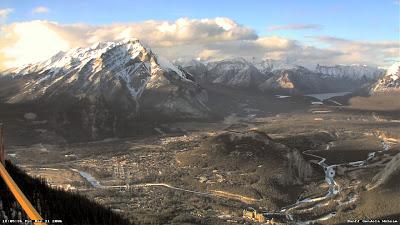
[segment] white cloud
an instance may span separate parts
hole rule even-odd
[[[182,57],[199,57],[208,59],[213,58],[220,59],[230,57],[250,57],[279,59],[294,63],[323,64],[351,64],[355,63],[386,66],[389,60],[398,59],[400,48],[399,43],[394,41],[379,41],[371,42],[341,39],[337,37],[321,36],[310,37],[313,44],[309,46],[296,40],[275,36],[258,37],[253,29],[239,24],[229,18],[197,19],[181,18],[174,21],[161,21],[151,20],[138,23],[117,24],[97,26],[82,24],[60,24],[53,22],[40,20],[7,24],[0,27],[0,67],[12,67],[47,59],[59,51],[64,51],[74,47],[84,47],[100,41],[115,41],[134,37],[149,45],[154,51],[170,59],[174,59]],[[324,48],[316,48],[322,44],[328,46]]]
[[[63,35],[51,26],[57,24],[50,24],[40,21],[28,22],[16,23],[9,26],[5,26],[1,27],[1,31],[4,35],[1,36],[0,43],[0,60],[4,67],[9,67],[18,66],[29,63],[44,60],[62,50],[66,50],[70,48],[70,45]]]
[[[351,40],[328,36],[314,36],[308,37],[315,41],[329,45],[329,49],[330,49],[339,51],[343,53],[337,60],[343,62],[350,62],[360,64],[366,64],[381,65],[386,64],[383,62],[391,62],[400,60],[400,42],[396,41],[369,41]]]
[[[160,21],[150,20],[139,23],[119,24],[100,26],[94,26],[82,24],[76,24],[62,25],[54,22],[44,21],[34,21],[13,23],[2,27],[1,31],[7,35],[0,37],[0,64],[7,67],[16,66],[48,58],[59,51],[72,47],[87,46],[96,42],[120,40],[133,37],[137,38],[148,44],[154,48],[159,48],[210,43],[222,41],[240,40],[247,39],[256,39],[257,35],[253,29],[245,27],[228,18],[202,19],[195,19],[181,18],[175,21]]]
[[[203,60],[216,59],[218,59],[218,57],[219,56],[221,56],[220,50],[215,50],[205,49],[203,50],[199,53],[197,58],[199,58]],[[227,56],[223,56],[219,58],[220,59],[222,59],[226,57]]]
[[[0,9],[0,22],[5,21],[9,15],[10,14],[14,11],[13,9],[9,8],[2,8],[4,9]]]
[[[152,46],[172,46],[191,43],[205,43],[219,41],[223,41],[245,39],[256,39],[257,36],[254,30],[240,25],[228,18],[202,19],[195,19],[181,18],[175,21],[159,21],[151,20],[140,23],[128,24],[118,24],[95,28],[91,30],[89,34],[91,43],[104,39],[121,39],[129,37],[136,37],[147,41]]]
[[[322,29],[322,26],[317,24],[290,24],[286,25],[273,25],[268,27],[267,30],[271,31],[282,30],[318,30]]]
[[[291,47],[295,45],[295,42],[292,40],[275,36],[271,36],[273,37],[264,37],[257,39],[257,43],[262,46],[269,49],[286,49]]]
[[[42,6],[37,6],[39,7],[34,8],[32,11],[33,14],[37,14],[46,13],[50,12],[50,9],[46,7]]]
[[[242,40],[209,44],[204,46],[206,48],[196,56],[202,58],[203,58],[204,53],[208,53],[206,59],[218,59],[238,56],[246,58],[251,58],[255,57],[260,59],[265,58],[278,60],[282,60],[289,63],[312,66],[318,64],[323,64],[342,63],[336,60],[336,58],[342,56],[343,52],[326,49],[321,49],[311,46],[306,46],[297,41],[278,37],[263,37],[256,40]]]

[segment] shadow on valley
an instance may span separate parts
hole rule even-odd
[[[76,193],[63,191],[64,190],[50,188],[43,179],[35,178],[30,177],[20,169],[8,161],[6,161],[6,169],[25,195],[43,218],[50,220],[62,220],[62,224],[67,225],[92,225],[96,224],[101,225],[133,225],[128,220],[121,217],[121,216],[85,197]],[[28,219],[23,211],[12,195],[3,181],[0,181],[0,207],[0,219]]]

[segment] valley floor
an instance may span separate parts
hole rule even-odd
[[[82,194],[140,224],[258,224],[256,222],[243,217],[243,209],[251,207],[259,211],[288,214],[291,218],[283,222],[302,224],[314,222],[326,224],[339,224],[351,219],[399,219],[400,207],[395,205],[400,199],[398,194],[400,181],[395,179],[392,187],[384,189],[375,186],[374,177],[383,170],[395,155],[400,153],[400,122],[395,113],[382,115],[366,111],[353,110],[331,101],[331,104],[311,105],[304,110],[294,112],[260,115],[230,115],[220,122],[188,122],[164,124],[157,130],[159,134],[141,137],[106,139],[101,141],[69,144],[43,142],[39,144],[11,145],[7,146],[8,158],[33,176],[45,177],[51,185]],[[277,193],[257,191],[261,177],[269,174],[259,174],[258,169],[240,168],[231,170],[208,163],[201,167],[181,160],[188,160],[183,156],[192,154],[201,147],[205,140],[227,132],[240,133],[255,130],[265,133],[275,141],[309,154],[303,154],[304,158],[310,162],[315,172],[313,177],[295,185],[279,186]],[[337,191],[327,196],[330,186],[325,179],[325,172],[318,163],[324,158],[326,166],[335,165],[334,183]],[[366,160],[371,152],[376,152],[374,157],[362,164],[348,164]],[[380,153],[384,148],[387,144],[387,150]],[[168,127],[168,133],[162,127]]]

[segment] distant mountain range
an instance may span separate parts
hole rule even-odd
[[[65,52],[61,52],[45,61],[7,70],[0,74],[0,104],[20,104],[35,105],[46,117],[51,124],[59,130],[72,129],[77,130],[92,139],[123,133],[128,130],[136,129],[143,133],[139,123],[146,121],[150,122],[191,119],[208,119],[214,115],[208,106],[208,92],[219,100],[230,96],[216,97],[218,87],[256,92],[263,96],[269,93],[301,94],[353,91],[374,84],[383,73],[381,69],[363,66],[324,66],[318,65],[313,69],[274,60],[247,60],[240,57],[218,61],[206,62],[195,60],[178,60],[172,63],[155,53],[135,38],[127,41],[98,43],[86,48],[75,48]],[[398,89],[399,85],[398,72],[394,73],[392,68],[384,78],[375,85],[374,91]],[[227,95],[232,92],[224,90]],[[219,104],[213,100],[213,105]]]
[[[304,94],[334,92],[353,91],[375,83],[383,73],[382,69],[359,65],[347,66],[338,65],[334,66],[325,66],[317,65],[315,69],[311,69],[274,60],[249,61],[242,58],[235,58],[226,60],[204,63],[196,60],[180,61],[174,62],[193,75],[198,81],[221,85],[234,88],[249,88],[265,92],[277,92],[289,94]]]
[[[231,87],[244,88],[250,88],[257,87],[260,83],[264,81],[268,78],[268,74],[264,74],[261,72],[251,63],[242,58],[237,58],[230,60],[224,60],[216,62],[209,62],[207,65],[208,70],[206,78],[208,82],[212,83]]]

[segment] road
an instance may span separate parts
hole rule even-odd
[[[99,184],[101,183],[88,173],[86,172],[74,169],[70,169],[72,170],[79,173],[80,175],[90,183],[93,188],[107,189],[122,188],[147,187],[162,187],[194,194],[199,195],[211,197],[216,197],[241,201],[245,203],[250,204],[255,202],[260,201],[260,200],[245,196],[233,193],[223,191],[219,190],[211,190],[211,192],[205,192],[195,191],[174,186],[171,185],[166,183],[151,183],[137,184],[129,185],[129,187],[126,186],[128,185],[122,185],[106,186]]]

